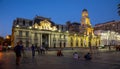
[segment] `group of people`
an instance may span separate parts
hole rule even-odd
[[[63,54],[61,50],[58,50],[57,52],[57,56],[63,56]]]
[[[84,55],[85,60],[91,60],[92,59],[92,55],[88,52],[88,53]],[[80,57],[77,52],[74,52],[73,54],[73,58],[77,60],[80,58]]]
[[[45,48],[44,46],[36,47],[32,44],[31,48],[32,52],[32,55],[34,59],[35,53],[36,49],[38,52],[38,54],[45,54],[46,49]]]
[[[91,60],[92,58],[92,56],[89,52],[84,55],[85,60]],[[77,60],[80,58],[80,57],[77,52],[74,52],[73,54],[73,58]],[[57,52],[57,56],[64,56],[61,50],[58,50]]]
[[[23,55],[25,53],[24,50],[24,46],[22,45],[22,41],[18,41],[20,42],[17,42],[17,44],[14,48],[14,51],[16,55],[16,65],[19,65],[20,63],[21,57],[23,52]],[[32,56],[34,59],[36,48],[36,47],[32,44],[31,48],[32,52]],[[89,53],[88,53],[84,55],[84,58],[87,60],[91,60],[92,58],[91,54]],[[45,54],[45,48],[42,46],[41,46],[38,51],[38,55],[39,53],[44,54]],[[74,60],[75,59],[79,59],[80,57],[77,52],[74,52],[73,55]],[[57,56],[64,56],[61,50],[58,50],[57,52]]]
[[[24,46],[22,45],[22,41],[18,41],[20,42],[17,42],[17,44],[14,48],[14,50],[16,57],[16,65],[19,65],[20,63],[21,57],[23,53],[23,56],[25,56]],[[38,47],[34,46],[34,45],[33,43],[31,47],[32,53],[32,58],[36,57],[35,56],[35,52],[37,49],[38,53],[39,54],[45,54],[45,49],[46,51],[45,47],[42,46]]]

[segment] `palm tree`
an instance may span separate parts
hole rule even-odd
[[[120,17],[120,4],[118,4],[118,14]]]

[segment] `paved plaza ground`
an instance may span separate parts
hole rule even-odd
[[[72,50],[64,50],[62,51],[64,55],[65,56],[60,57],[56,56],[56,52],[58,51],[52,50],[54,51],[49,51],[44,55],[38,55],[37,51],[34,59],[32,59],[31,52],[32,51],[28,50],[26,52],[26,56],[22,58],[21,63],[19,66],[16,66],[15,61],[15,53],[13,51],[1,52],[0,53],[0,69],[120,69],[120,52],[112,51],[103,51],[101,50],[97,51],[93,51],[96,52],[92,54],[93,58],[91,61],[87,61],[83,59],[84,54],[88,52],[88,50],[86,49],[76,49]],[[79,54],[80,55],[80,59],[78,60],[74,60],[73,57],[73,52],[75,52],[76,50]]]

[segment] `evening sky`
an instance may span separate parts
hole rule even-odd
[[[75,22],[79,22],[80,24],[81,14],[81,13],[84,8],[88,10],[89,15],[91,22],[91,23],[94,27],[95,24],[102,23],[109,21],[116,20],[120,20],[120,16],[118,16],[117,10],[118,12],[117,6],[120,2],[120,0],[0,0],[0,36],[3,36],[10,35],[12,31],[13,19],[14,21],[17,17],[31,19],[31,20],[37,15],[49,18],[51,18],[51,20],[57,24],[66,24],[64,23],[68,21]]]

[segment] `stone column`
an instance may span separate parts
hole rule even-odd
[[[63,45],[65,48],[67,44],[66,41],[67,43],[66,38],[67,36],[65,34],[64,43]],[[65,46],[64,45],[65,43]]]
[[[30,35],[31,43],[34,44],[34,33],[31,32],[31,37]]]
[[[71,44],[70,38],[70,36],[69,38],[67,34],[66,37],[66,47],[70,47],[70,42]]]
[[[38,47],[39,47],[41,43],[40,40],[40,33],[38,33]]]
[[[58,41],[58,37],[57,34],[55,34],[55,40],[56,38],[55,44],[56,44],[55,47],[58,47],[59,45]],[[57,37],[56,37],[56,36],[57,36]]]
[[[52,36],[49,34],[47,35],[49,35],[48,38],[49,38],[48,41],[49,39],[48,45],[49,43],[48,47],[51,47],[51,41],[50,43],[51,39],[50,37]]]
[[[40,35],[40,46],[42,46],[42,32]]]
[[[53,34],[50,34],[50,46],[53,47]]]

